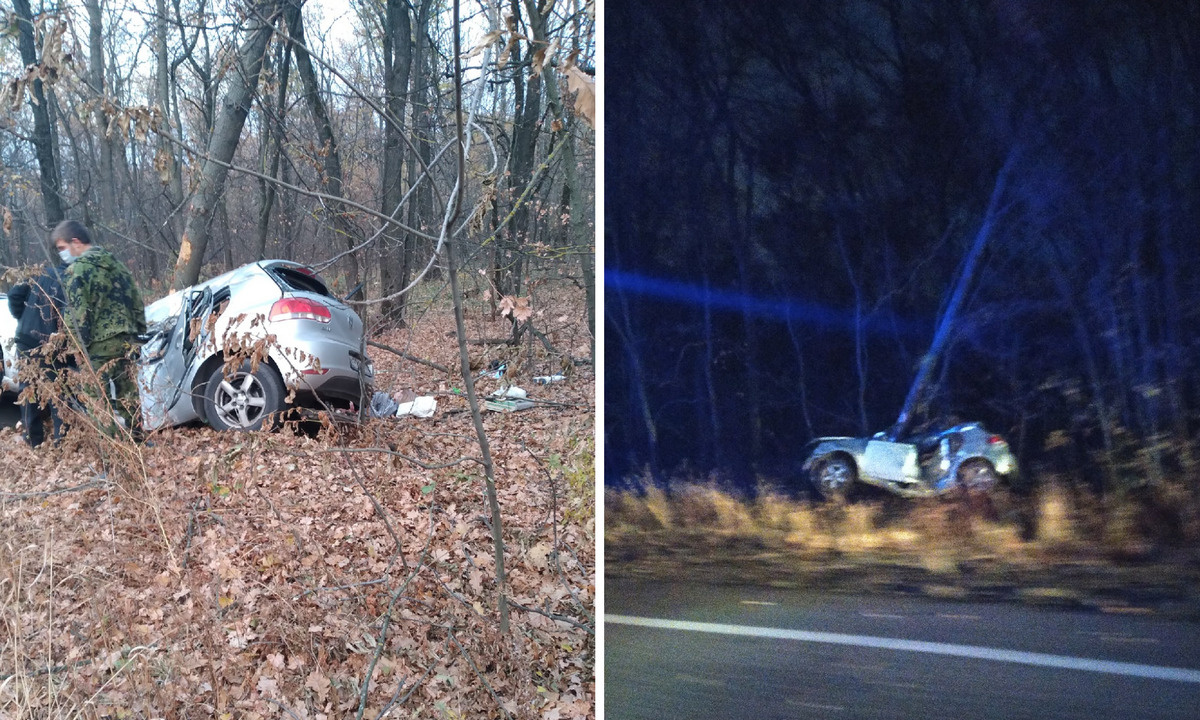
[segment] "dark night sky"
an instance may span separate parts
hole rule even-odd
[[[875,2],[740,3],[607,1],[605,11],[606,480],[613,484],[647,469],[662,477],[716,470],[740,479],[787,472],[813,435],[870,433],[893,423],[969,249],[987,219],[991,230],[930,392],[929,414],[977,419],[1007,436],[1032,468],[1104,460],[1126,474],[1136,473],[1139,450],[1160,439],[1176,452],[1197,442],[1200,302],[1200,166],[1195,114],[1200,63],[1200,3],[994,1],[973,3]],[[992,215],[988,202],[1004,176]]]

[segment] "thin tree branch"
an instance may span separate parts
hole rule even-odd
[[[434,362],[417,357],[405,352],[375,341],[367,340],[368,345],[374,347],[390,352],[415,363],[427,366],[442,372],[447,373],[451,372],[450,368]]]

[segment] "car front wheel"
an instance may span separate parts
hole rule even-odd
[[[272,368],[262,363],[254,370],[248,360],[227,376],[223,367],[217,368],[210,377],[206,386],[204,399],[206,416],[210,425],[220,430],[236,430],[251,431],[260,429],[267,423],[273,422],[273,418],[283,409],[285,397],[281,378]]]
[[[856,472],[853,462],[847,457],[840,455],[835,455],[820,460],[814,467],[812,473],[813,484],[820,497],[827,500],[840,499],[847,496],[856,477]]]

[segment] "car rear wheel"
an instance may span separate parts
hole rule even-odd
[[[843,499],[847,496],[856,478],[856,469],[852,460],[844,455],[834,455],[822,459],[814,465],[811,476],[814,488],[820,497],[827,500]]]
[[[993,466],[988,461],[979,459],[965,461],[959,468],[957,474],[957,480],[959,487],[969,493],[981,493],[990,491],[998,484],[999,478]]]
[[[205,388],[204,404],[207,420],[213,427],[222,430],[240,430],[249,431],[261,429],[266,423],[272,423],[284,406],[284,392],[282,380],[274,369],[265,364],[259,364],[255,370],[249,361],[227,376],[223,367],[217,368],[211,375]]]

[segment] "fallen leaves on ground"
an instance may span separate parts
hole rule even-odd
[[[594,718],[594,634],[595,555],[594,500],[589,482],[572,482],[573,474],[592,478],[594,392],[591,366],[572,367],[567,381],[534,388],[529,377],[563,370],[540,344],[474,351],[511,354],[510,377],[544,403],[519,413],[485,413],[503,522],[508,597],[513,602],[509,632],[500,631],[495,555],[478,445],[458,373],[447,374],[374,350],[378,390],[410,387],[439,398],[435,417],[371,419],[362,427],[327,426],[318,432],[220,433],[205,427],[183,427],[157,433],[152,446],[97,455],[98,441],[80,434],[56,449],[29,450],[11,428],[0,432],[7,478],[0,484],[0,716],[162,717],[327,718],[398,716],[420,718]],[[383,343],[457,369],[457,352],[448,309],[380,338]],[[545,328],[571,352],[586,347],[578,327]],[[480,313],[472,324],[484,336],[491,320]],[[484,394],[505,380],[480,381]]]

